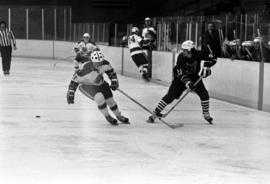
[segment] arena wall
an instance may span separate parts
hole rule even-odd
[[[259,62],[252,62],[236,60],[232,60],[224,58],[219,58],[217,63],[212,70],[212,76],[204,80],[206,85],[209,90],[210,95],[215,98],[253,108],[258,108],[259,80]],[[70,42],[56,41],[23,40],[17,40],[18,50],[13,52],[13,56],[26,57],[51,58],[54,59],[64,59],[72,61],[74,58],[74,50],[73,52],[74,43]],[[128,48],[104,46],[100,46],[100,48],[105,55],[105,58],[109,60],[118,73],[127,76],[139,78],[138,68],[135,65],[131,59]],[[164,52],[154,51],[152,55],[152,75],[153,81],[168,85],[172,79],[172,68],[178,55],[170,52]],[[270,112],[270,64],[265,62],[264,69],[264,87],[263,110]]]

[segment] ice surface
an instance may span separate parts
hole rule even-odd
[[[161,123],[149,124],[145,122],[149,114],[118,92],[113,93],[122,113],[130,118],[132,125],[122,125],[115,127],[109,125],[98,111],[95,103],[87,98],[77,90],[75,98],[75,105],[66,104],[66,90],[72,75],[72,64],[66,61],[57,61],[41,59],[13,58],[11,74],[9,77],[0,76],[0,184],[9,184],[69,183],[76,184],[84,183],[91,184],[160,184],[177,184],[181,183],[202,184],[232,184],[236,183],[253,184],[266,184],[270,182],[270,114],[212,99],[210,109],[215,122],[213,126],[207,124],[201,116],[201,109],[198,97],[192,94],[187,97],[166,119],[170,124],[184,123],[184,127],[173,130]],[[130,78],[119,76],[120,88],[147,107],[152,110],[166,92],[167,87]]]

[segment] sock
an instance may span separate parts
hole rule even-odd
[[[118,108],[118,105],[115,103],[114,105],[110,106],[110,108],[115,115],[117,117],[121,115],[121,113]]]
[[[164,109],[167,105],[167,103],[162,100],[161,99],[154,111],[155,114],[159,114],[163,109],[164,111]]]
[[[202,111],[204,117],[209,117],[210,116],[209,111],[209,100],[205,100],[207,101],[201,101]]]
[[[107,104],[105,102],[102,104],[98,105],[98,108],[102,114],[106,117],[108,117],[110,115],[108,111]]]

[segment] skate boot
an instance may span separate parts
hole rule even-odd
[[[150,116],[149,117],[147,121],[149,123],[154,123],[156,118],[159,117],[163,117],[163,114],[160,112],[155,112]]]
[[[118,125],[117,120],[115,119],[109,115],[110,116],[105,117],[108,122],[112,125]]]
[[[129,119],[122,115],[118,115],[117,118],[119,121],[120,121],[124,124],[130,124]]]
[[[144,70],[143,72],[142,70],[142,77],[145,81],[149,82],[149,78],[147,73],[148,72]]]
[[[214,124],[212,123],[213,119],[209,114],[208,116],[204,116],[204,119],[210,124]]]

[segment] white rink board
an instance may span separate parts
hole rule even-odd
[[[56,61],[24,58],[13,58],[12,68],[10,77],[0,76],[0,184],[7,184],[148,184],[177,184],[181,183],[194,184],[270,184],[270,130],[270,114],[212,99],[210,107],[214,122],[213,126],[207,125],[201,116],[200,102],[195,94],[190,94],[165,120],[172,124],[184,123],[184,127],[172,130],[160,122],[148,125],[145,121],[149,114],[118,92],[114,92],[114,96],[122,113],[130,118],[131,125],[121,125],[113,127],[107,123],[97,109],[96,104],[77,91],[75,95],[75,104],[67,105],[65,97],[68,85],[73,73],[72,63],[65,61],[61,61],[54,67]],[[168,87],[151,83],[146,83],[141,80],[125,77],[119,75],[120,88],[151,110],[166,92]],[[37,114],[41,118],[36,118]]]
[[[221,59],[219,58],[216,65],[212,69],[212,76],[205,80],[209,83],[207,85],[209,90],[214,97],[235,103],[241,104],[247,106],[256,108],[258,99],[258,91],[259,63],[255,62],[244,61],[236,60],[232,61],[229,59]]]
[[[264,63],[264,93],[263,91],[264,95],[263,102],[264,102],[263,106],[263,110],[268,111],[266,112],[270,112],[270,63]]]
[[[174,65],[172,57],[173,57],[172,53],[168,52],[161,52],[153,51],[152,56],[152,77],[156,80],[161,81],[168,84],[172,81],[172,69]]]

